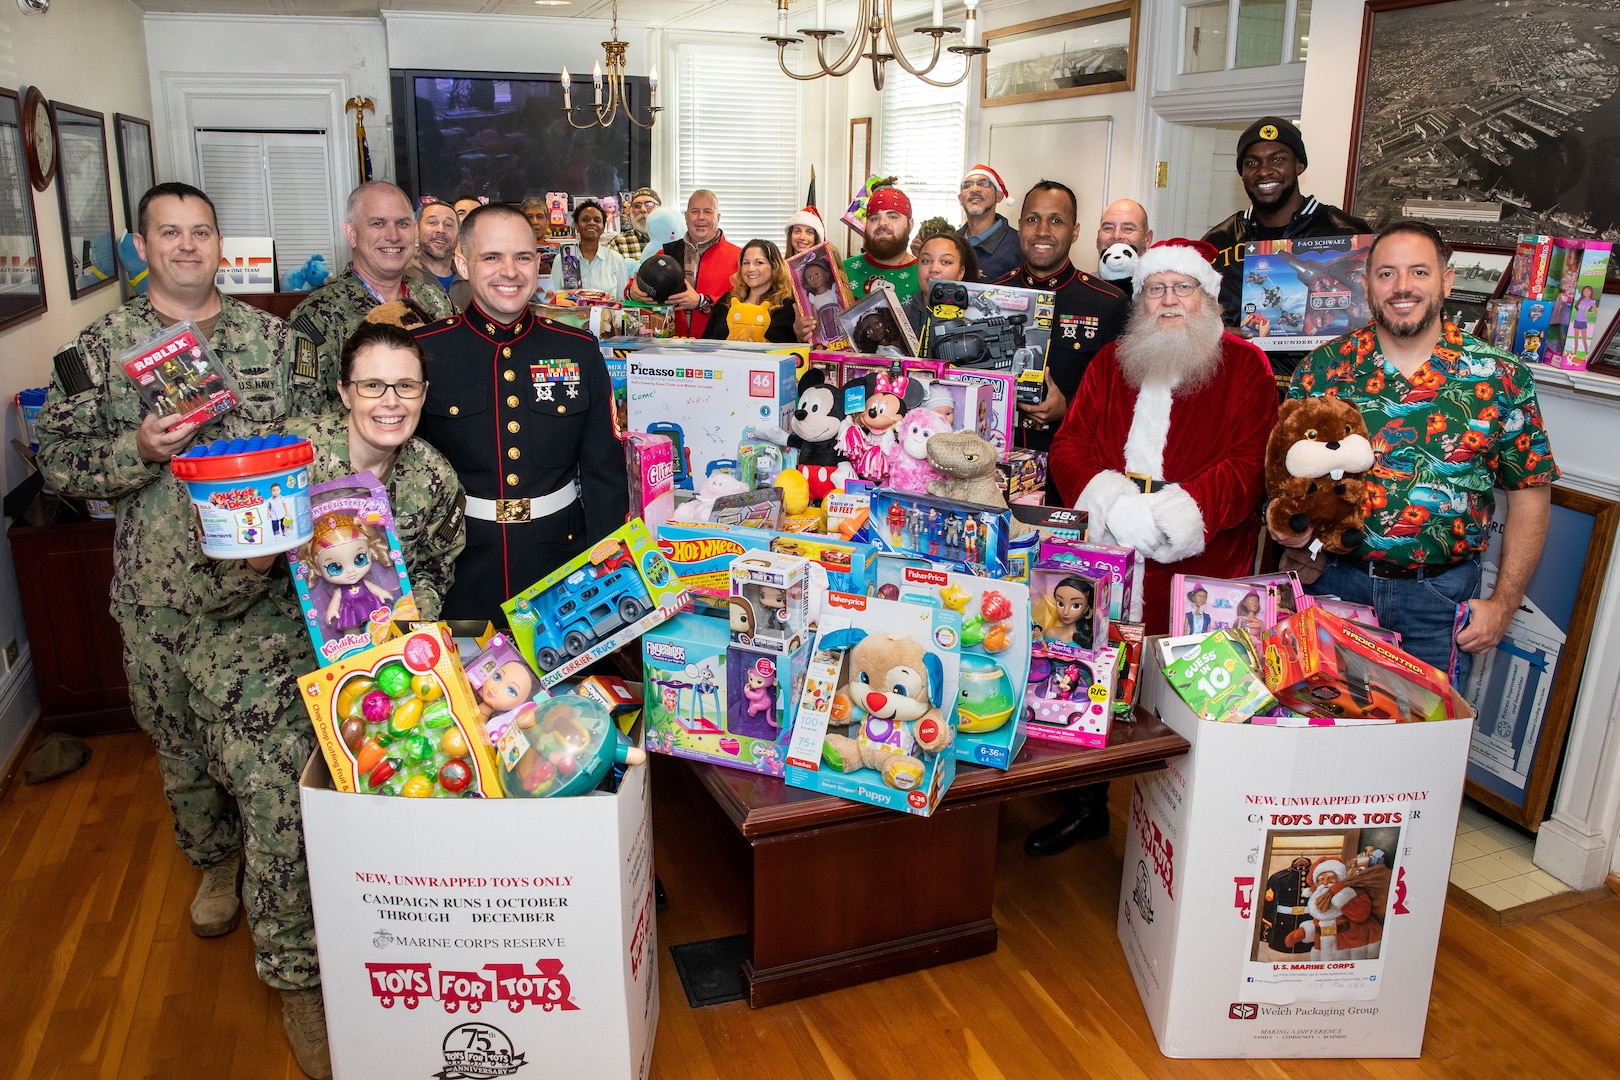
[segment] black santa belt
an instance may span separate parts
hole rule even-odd
[[[1161,479],[1157,479],[1141,474],[1126,472],[1126,477],[1133,482],[1141,493],[1149,493],[1171,485],[1172,482]]]

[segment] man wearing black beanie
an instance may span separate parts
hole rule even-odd
[[[1216,268],[1222,275],[1220,298],[1225,325],[1236,330],[1240,327],[1244,248],[1251,241],[1370,233],[1374,231],[1367,222],[1333,206],[1300,194],[1297,179],[1307,166],[1306,150],[1300,130],[1286,119],[1270,116],[1257,120],[1242,133],[1237,144],[1237,167],[1252,206],[1236,213],[1210,230],[1202,239],[1217,248]],[[1304,353],[1270,353],[1273,368],[1284,385]]]

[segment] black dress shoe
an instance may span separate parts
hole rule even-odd
[[[1105,805],[1091,807],[1082,805],[1070,808],[1055,820],[1032,831],[1024,844],[1027,855],[1044,856],[1060,854],[1077,842],[1095,840],[1107,837],[1109,830],[1109,814]]]
[[[655,874],[655,911],[661,912],[667,909],[668,905],[668,899],[664,888],[659,878]]]

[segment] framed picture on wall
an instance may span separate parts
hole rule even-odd
[[[981,80],[981,106],[1005,105],[1084,95],[1130,91],[1134,88],[1135,48],[1138,0],[1121,1],[985,32],[984,43],[991,51],[985,56]]]
[[[871,175],[872,117],[850,118],[847,189],[845,205],[852,203],[856,196],[856,190]],[[854,250],[854,232],[846,226],[846,244],[842,252],[847,255]]]
[[[125,229],[132,232],[136,231],[139,200],[156,182],[151,128],[148,121],[124,114],[115,114],[116,149],[121,178]]]
[[[46,311],[47,306],[39,259],[39,246],[32,191],[26,162],[21,126],[21,106],[18,94],[10,89],[0,89],[0,329]]]
[[[51,107],[57,132],[59,164],[56,179],[59,198],[71,296],[76,298],[115,282],[118,278],[105,130],[103,114],[53,101]]]
[[[1467,768],[1466,795],[1533,832],[1543,820],[1574,708],[1617,527],[1620,523],[1620,503],[1558,485],[1552,487],[1552,509],[1543,554],[1529,582],[1522,601],[1499,645],[1489,653],[1476,655],[1464,694],[1477,714]],[[1501,557],[1501,524],[1505,519],[1506,493],[1496,491],[1496,517],[1482,562],[1482,594],[1493,587]]]

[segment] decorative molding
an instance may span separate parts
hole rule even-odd
[[[0,775],[0,789],[7,779],[21,764],[20,754],[27,745],[40,713],[37,689],[29,645],[25,642],[21,647],[18,659],[0,680],[0,762],[4,763]]]
[[[1304,84],[1304,65],[1299,63],[1297,72],[1281,69],[1276,73],[1258,74],[1252,71],[1224,72],[1211,76],[1209,85],[1189,86],[1193,76],[1180,76],[1181,87],[1152,93],[1148,101],[1150,108],[1165,121],[1184,123],[1204,123],[1252,120],[1254,116],[1267,114],[1294,117],[1301,115]],[[1234,74],[1244,76],[1240,81],[1232,81],[1229,77]]]

